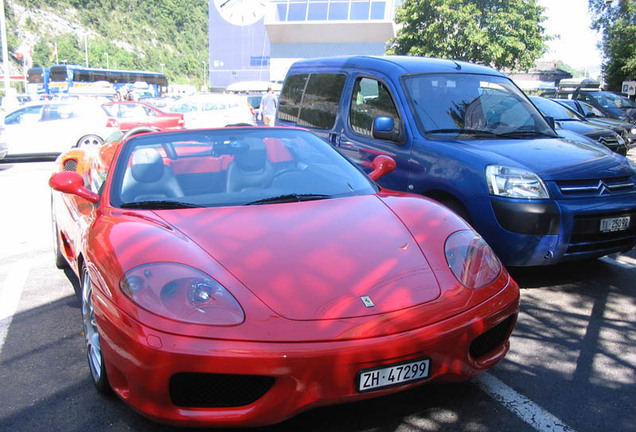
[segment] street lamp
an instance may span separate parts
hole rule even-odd
[[[109,69],[109,56],[107,52],[102,53],[106,56],[106,69]]]
[[[161,72],[163,75],[164,71],[164,64],[162,63],[160,64],[161,68]]]
[[[207,91],[207,85],[206,68],[206,62],[204,61],[202,61],[203,69],[203,83],[204,91]]]

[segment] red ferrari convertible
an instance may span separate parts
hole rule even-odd
[[[96,149],[72,150],[61,155],[49,183],[53,189],[52,209],[57,266],[69,265],[81,280],[81,299],[88,363],[97,390],[113,392],[140,413],[159,422],[192,426],[253,426],[277,423],[312,407],[381,396],[434,381],[467,381],[496,364],[506,354],[519,309],[519,288],[482,238],[455,214],[428,198],[380,189],[373,181],[392,171],[396,162],[384,155],[373,160],[373,170],[368,177],[317,136],[300,129],[247,127],[138,134]]]

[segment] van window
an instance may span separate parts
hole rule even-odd
[[[387,87],[379,81],[368,78],[358,78],[355,84],[350,109],[350,124],[353,131],[359,134],[371,137],[373,120],[377,117],[381,116],[385,116],[393,118],[395,131],[400,131],[400,121],[397,110]]]
[[[344,74],[298,74],[288,78],[281,96],[279,111],[279,118],[285,121],[290,121],[302,126],[324,129],[331,129],[335,122],[339,104],[346,77]]]
[[[532,134],[550,136],[555,134],[541,115],[514,84],[506,78],[484,75],[458,74],[424,74],[407,76],[403,80],[406,93],[422,134],[432,135],[459,134],[479,140],[485,136],[513,137],[526,137]]]

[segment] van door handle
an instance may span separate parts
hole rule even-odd
[[[352,149],[357,149],[357,147],[354,142],[351,141],[346,139],[339,139],[339,142],[338,147]]]

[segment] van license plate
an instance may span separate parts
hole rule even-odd
[[[363,370],[358,373],[358,392],[364,392],[394,386],[425,379],[430,377],[430,359],[423,359],[414,361],[390,365],[385,367],[376,368]]]
[[[610,232],[623,231],[628,229],[630,222],[630,216],[624,216],[626,217],[609,218],[605,219],[601,219],[600,224],[600,232]]]

